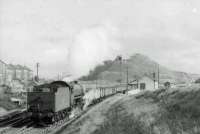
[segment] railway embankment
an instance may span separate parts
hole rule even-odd
[[[94,132],[104,121],[106,117],[105,115],[108,111],[111,106],[115,103],[121,100],[125,95],[121,94],[117,94],[113,96],[106,99],[98,104],[91,107],[91,109],[80,118],[73,123],[61,132],[61,134],[75,134],[79,133],[84,134],[90,134]]]
[[[161,89],[153,92],[147,91],[143,92],[133,95],[117,95],[113,97],[107,99],[93,108],[85,115],[74,123],[68,127],[61,133],[66,134],[114,134],[112,133],[121,134],[176,134],[180,133],[185,134],[196,134],[200,133],[200,88],[197,86],[193,86],[191,87],[184,87],[175,89],[171,89],[167,90]]]

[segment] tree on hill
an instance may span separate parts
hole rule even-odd
[[[194,82],[196,83],[200,83],[200,78],[199,78]]]
[[[171,83],[169,82],[165,82],[164,85],[165,88],[168,89],[171,87]]]
[[[127,69],[126,69],[128,66],[128,73],[130,80],[135,79],[135,77],[133,76],[142,77],[145,75],[149,76],[153,78],[153,75],[157,80],[158,76],[159,75],[155,74],[154,75],[151,73],[157,73],[159,68],[160,75],[160,79],[170,79],[174,81],[174,83],[186,82],[191,80],[191,78],[193,79],[197,77],[187,73],[175,71],[169,69],[163,66],[161,66],[156,62],[152,60],[148,57],[141,54],[136,54],[132,56],[131,56],[127,59],[122,59],[122,56],[118,56],[112,60],[108,60],[103,62],[102,64],[97,66],[89,72],[89,74],[84,76],[79,79],[82,80],[95,80],[100,79],[102,75],[104,80],[115,82],[126,81],[126,77],[127,73],[126,74]],[[200,79],[195,82],[200,83]],[[127,62],[122,62],[125,61]]]
[[[95,70],[90,70],[89,73],[89,75],[81,77],[80,80],[86,80],[84,81],[89,80],[94,80],[98,79],[98,76],[103,72],[107,70],[112,66],[113,62],[112,60],[105,60],[102,65],[98,65],[93,69]]]

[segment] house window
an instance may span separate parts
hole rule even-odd
[[[138,89],[138,84],[133,84],[133,87],[136,89]]]
[[[140,83],[140,89],[143,90],[146,88],[146,84],[144,83]]]

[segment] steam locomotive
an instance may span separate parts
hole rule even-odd
[[[69,84],[63,81],[55,81],[53,82],[36,86],[33,89],[33,91],[27,93],[27,110],[32,120],[39,121],[43,121],[51,123],[56,122],[66,117],[68,117],[73,109],[78,107],[78,108],[82,109],[85,103],[89,105],[90,105],[90,102],[98,102],[104,98],[115,94],[119,92],[123,92],[126,90],[117,86],[109,87],[101,87],[93,90],[85,95],[84,94],[84,90],[82,85],[75,81],[74,83]]]
[[[34,87],[32,91],[27,93],[27,110],[29,114],[31,117],[31,119],[36,121],[41,120],[49,122],[56,122],[60,120],[69,115],[71,111],[74,107],[78,107],[82,108],[84,104],[83,99],[84,94],[83,87],[76,82],[72,84],[69,84],[63,81],[54,81],[54,82],[37,86]]]

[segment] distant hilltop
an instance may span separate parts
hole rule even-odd
[[[127,59],[123,59],[123,57],[119,56],[115,57],[117,59],[104,61],[101,65],[97,65],[94,69],[90,71],[88,75],[80,78],[82,80],[103,80],[119,82],[121,81],[124,82],[127,80],[127,66],[128,68],[128,77],[129,81],[145,76],[153,77],[154,74],[157,80],[159,79],[160,83],[169,82],[176,84],[186,83],[190,83],[195,81],[196,79],[200,77],[200,75],[196,74],[190,74],[188,73],[171,70],[163,66],[159,65],[159,64],[148,57],[144,55],[140,54],[136,54]]]

